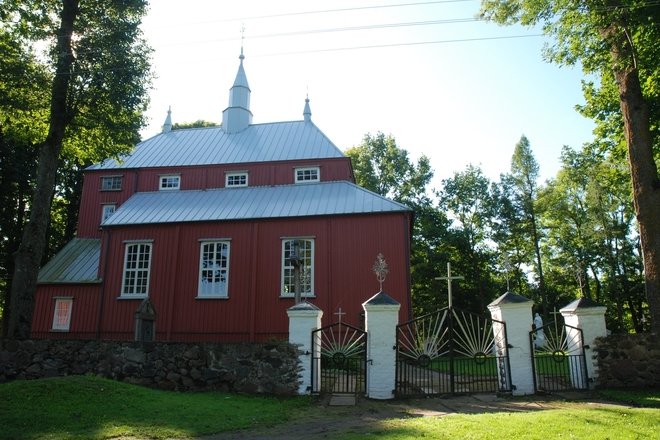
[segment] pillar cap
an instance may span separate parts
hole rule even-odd
[[[305,300],[304,300],[287,309],[287,311],[322,311],[318,307],[311,303]]]
[[[561,315],[568,314],[580,314],[578,313],[587,314],[598,314],[602,313],[606,310],[606,306],[601,305],[590,299],[586,298],[580,298],[570,303],[564,307],[560,309]]]
[[[488,305],[489,309],[491,307],[498,306],[506,304],[519,304],[528,302],[532,302],[532,300],[523,296],[510,292],[506,292]]]
[[[400,303],[395,300],[383,291],[380,291],[369,299],[363,303],[363,307],[366,306],[400,306]]]

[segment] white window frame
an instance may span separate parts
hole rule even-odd
[[[119,191],[122,189],[123,177],[122,175],[113,175],[109,176],[101,176],[100,187],[101,191]],[[110,184],[106,184],[107,181]]]
[[[300,167],[294,168],[294,180],[296,184],[313,183],[320,182],[320,167],[317,166],[313,167]]]
[[[116,210],[116,204],[103,204],[102,206],[101,223],[102,223],[113,215]]]
[[[281,282],[280,297],[291,298],[295,297],[293,274],[294,268],[289,262],[290,250],[293,242],[297,240],[301,242],[300,251],[304,258],[303,267],[301,274],[301,298],[315,298],[314,283],[314,267],[315,241],[313,237],[288,237],[281,240],[281,256],[282,260],[281,267]]]
[[[179,190],[181,182],[181,176],[177,174],[167,174],[159,176],[159,190],[164,191]]]
[[[55,303],[53,316],[52,329],[54,331],[68,332],[70,330],[73,302],[73,297],[55,297]]]
[[[240,187],[248,187],[248,172],[228,172],[225,176],[225,187],[231,188]],[[235,180],[237,177],[241,181],[238,183],[234,183],[230,181]]]
[[[120,298],[147,298],[149,290],[152,253],[152,242],[148,241],[129,241],[125,243],[125,253]],[[129,257],[133,255],[137,257],[134,259]]]
[[[230,241],[227,239],[205,239],[200,241],[200,254],[198,278],[198,294],[197,298],[228,298],[228,294],[230,261]],[[218,261],[218,247],[225,250],[220,250],[220,261]],[[210,245],[214,249],[209,249]],[[209,283],[209,277],[212,279]]]

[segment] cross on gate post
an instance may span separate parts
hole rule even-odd
[[[447,276],[445,277],[438,277],[434,279],[438,280],[442,280],[446,279],[447,280],[448,290],[448,305],[451,310],[452,306],[452,281],[455,280],[461,280],[465,278],[462,276],[452,276],[451,273],[451,265],[449,261],[447,264]]]
[[[558,311],[557,310],[556,305],[551,313],[550,311],[550,314],[554,315],[553,317],[556,327],[557,319],[557,315],[559,315],[562,313]]]
[[[345,312],[342,312],[342,308],[340,307],[339,306],[338,312],[333,313],[336,315],[338,315],[338,321],[340,325],[342,321],[342,316],[346,314]]]

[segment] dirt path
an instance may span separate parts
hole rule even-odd
[[[475,395],[446,398],[414,399],[391,401],[375,401],[361,398],[355,406],[329,406],[327,401],[318,402],[318,407],[303,414],[296,420],[270,428],[257,430],[248,430],[207,436],[199,440],[227,440],[231,439],[256,440],[282,440],[340,438],[342,433],[368,433],[383,420],[399,418],[448,416],[452,414],[468,414],[494,412],[524,412],[568,407],[579,401],[583,403],[587,401],[598,406],[608,406],[612,404],[595,400],[589,393],[576,393],[570,395],[547,397],[534,396],[523,398],[499,397],[492,395]]]

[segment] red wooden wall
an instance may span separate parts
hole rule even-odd
[[[383,286],[384,291],[401,303],[400,322],[409,319],[409,252],[410,213],[383,214],[265,220],[257,222],[204,223],[120,228],[111,228],[103,232],[104,250],[101,259],[103,286],[88,287],[40,286],[37,302],[38,317],[33,326],[33,337],[46,337],[52,322],[55,295],[74,296],[71,336],[88,337],[95,337],[98,327],[102,339],[133,339],[135,314],[141,299],[120,299],[125,240],[153,240],[149,295],[158,315],[156,322],[157,339],[171,341],[234,341],[263,340],[271,337],[286,338],[288,331],[287,309],[294,304],[293,298],[280,298],[281,270],[281,238],[298,236],[315,237],[314,285],[316,297],[308,299],[324,311],[323,324],[335,323],[338,307],[344,312],[343,321],[362,327],[362,303],[378,292],[379,287],[372,269],[377,254],[382,253],[386,257],[390,272]],[[207,238],[231,238],[228,299],[196,299],[199,258],[199,240]],[[99,299],[103,301],[103,319],[98,323]]]
[[[101,210],[103,204],[114,203],[118,207],[136,192],[158,191],[159,176],[167,174],[179,174],[181,178],[181,190],[223,188],[225,184],[225,173],[235,171],[248,171],[249,186],[281,185],[294,183],[294,167],[320,166],[321,181],[354,181],[349,158],[344,157],[307,161],[298,161],[219,165],[140,169],[98,170],[86,171],[81,203],[77,236],[87,238],[100,237]],[[118,191],[100,191],[100,177],[122,175],[122,189]]]

